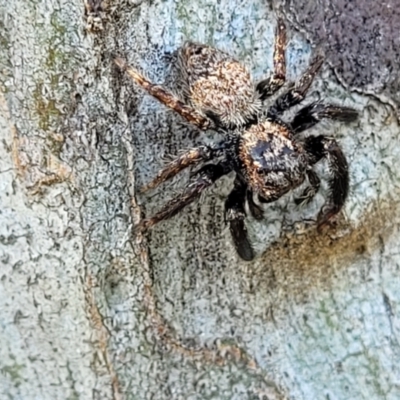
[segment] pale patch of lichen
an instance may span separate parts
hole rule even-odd
[[[38,28],[36,31],[36,42],[38,46],[45,49],[42,55],[41,64],[38,76],[36,80],[35,88],[32,92],[33,106],[34,113],[38,118],[38,128],[47,133],[57,130],[60,125],[61,119],[64,114],[61,110],[68,104],[73,71],[76,65],[76,59],[70,47],[64,45],[69,42],[72,32],[73,26],[67,27],[58,12],[54,11],[50,18],[50,24],[51,28],[48,27],[44,30]]]
[[[32,93],[33,98],[35,107],[34,112],[39,118],[38,125],[40,129],[44,131],[48,131],[50,127],[55,125],[58,119],[62,114],[57,107],[57,101],[53,98],[43,95],[43,90],[44,84],[42,80],[36,84],[36,88]]]
[[[0,375],[6,376],[7,378],[11,380],[16,387],[20,386],[22,382],[23,378],[21,372],[25,369],[25,365],[14,362],[13,364],[7,365],[0,368]]]
[[[10,45],[9,36],[5,26],[4,21],[3,22],[4,16],[2,12],[0,15],[0,90],[7,94],[8,88],[6,84],[6,81],[10,74],[9,67],[9,59],[8,50]]]
[[[180,1],[176,6],[176,17],[182,22],[182,26],[181,30],[186,40],[199,41],[199,16],[198,12],[203,13],[203,18],[208,21],[205,30],[204,37],[200,39],[203,43],[211,45],[214,43],[214,31],[217,26],[218,12],[215,2],[211,2],[208,0],[202,0],[195,5],[189,1]]]

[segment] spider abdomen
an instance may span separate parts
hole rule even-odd
[[[225,126],[240,126],[253,117],[260,109],[262,104],[250,74],[246,67],[226,53],[206,45],[188,42],[182,47],[179,54],[179,62],[186,93],[193,107],[204,114],[214,116]]]

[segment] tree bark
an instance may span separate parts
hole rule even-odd
[[[335,42],[320,40],[310,33],[316,20],[308,21],[302,3],[228,0],[166,1],[27,0],[0,1],[0,80],[0,397],[14,399],[343,399],[398,399],[400,374],[400,291],[398,237],[399,226],[399,128],[394,108],[397,93],[382,88],[382,75],[372,75],[371,82],[348,78],[351,73],[357,77],[356,62]],[[187,183],[187,172],[150,195],[138,195],[137,188],[148,182],[162,166],[165,155],[176,155],[181,149],[216,140],[214,132],[200,133],[141,90],[112,64],[118,54],[153,80],[175,89],[174,51],[187,39],[225,49],[247,65],[257,80],[271,72],[275,23],[278,11],[287,20],[290,42],[287,53],[288,81],[294,81],[307,66],[312,55],[324,48],[328,59],[310,91],[328,102],[354,107],[361,113],[358,122],[350,125],[323,122],[308,133],[334,135],[350,161],[351,195],[336,225],[318,234],[314,220],[326,196],[326,178],[315,200],[302,210],[294,206],[293,193],[266,207],[264,221],[249,220],[249,230],[259,255],[252,263],[238,259],[223,220],[223,203],[233,184],[231,175],[221,180],[197,202],[172,219],[155,227],[147,236],[135,235],[133,228],[144,214],[150,215]],[[380,45],[391,46],[391,38],[382,36],[382,41],[362,51],[380,55]],[[397,73],[390,68],[398,54],[388,53],[385,73],[394,72],[388,82],[397,82]],[[324,28],[326,4],[319,2],[315,6]],[[363,44],[364,36],[355,32],[352,39]],[[331,2],[347,17],[341,1]],[[320,165],[319,174],[327,177],[327,164]],[[347,25],[342,25],[342,34],[348,39]],[[341,55],[336,65],[333,48]]]

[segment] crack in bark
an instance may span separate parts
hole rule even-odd
[[[89,318],[98,335],[97,339],[98,347],[99,348],[106,366],[111,379],[111,384],[113,400],[122,400],[123,398],[118,377],[113,365],[108,347],[108,342],[111,335],[104,322],[104,319],[100,312],[95,300],[93,292],[93,288],[95,287],[95,279],[91,274],[87,274],[84,287],[85,297],[88,309]]]

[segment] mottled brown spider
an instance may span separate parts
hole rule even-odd
[[[221,177],[233,171],[236,175],[234,186],[225,203],[225,219],[229,224],[235,246],[240,257],[245,260],[252,260],[255,254],[249,241],[244,221],[246,214],[245,207],[246,201],[250,212],[256,220],[263,218],[263,211],[259,203],[273,202],[308,179],[308,185],[299,198],[295,200],[297,204],[308,204],[320,187],[320,180],[312,167],[323,158],[327,159],[330,173],[328,197],[317,218],[319,229],[342,209],[349,191],[349,177],[347,160],[335,139],[323,135],[302,137],[301,133],[326,118],[347,122],[356,120],[358,113],[350,108],[314,102],[299,110],[290,123],[283,122],[281,118],[284,111],[302,102],[323,61],[321,57],[316,57],[300,79],[275,101],[267,110],[263,110],[263,101],[284,85],[286,72],[285,60],[286,38],[286,27],[280,18],[277,25],[274,52],[274,70],[272,76],[255,85],[247,68],[226,53],[206,45],[187,42],[179,51],[178,62],[184,88],[184,101],[180,100],[161,86],[155,85],[119,58],[115,60],[116,64],[130,75],[133,80],[168,107],[174,110],[200,129],[213,129],[224,133],[224,140],[216,145],[195,147],[181,155],[159,172],[155,179],[146,185],[142,191],[154,188],[184,169],[212,160],[217,161],[200,167],[182,194],[171,200],[154,215],[142,221],[139,228],[145,230],[159,222],[173,216],[201,195],[203,191]]]

